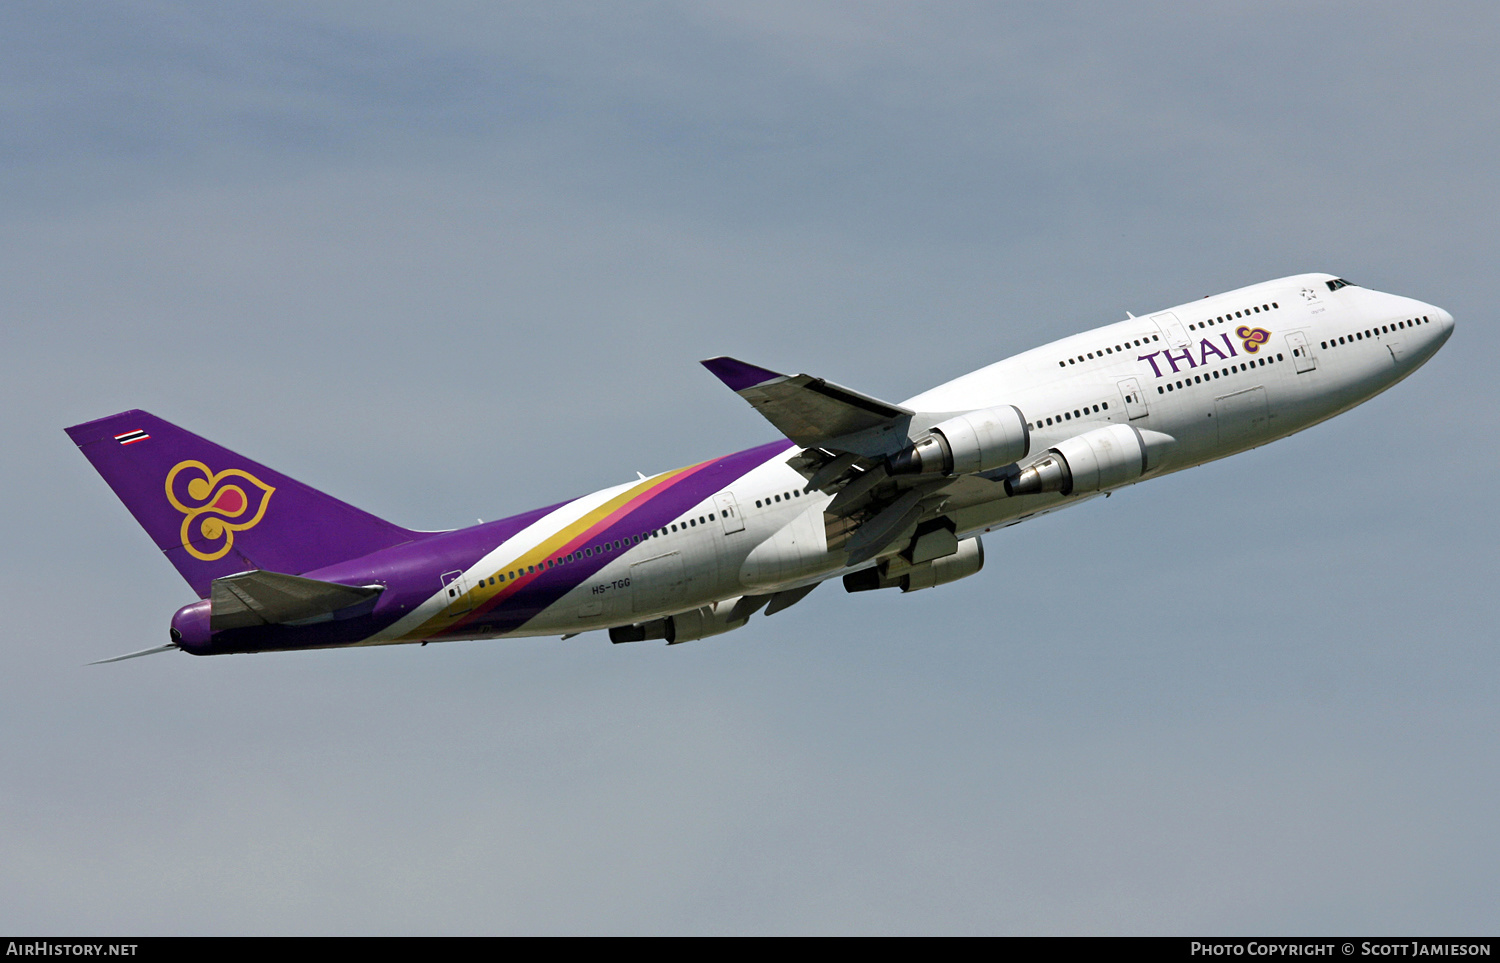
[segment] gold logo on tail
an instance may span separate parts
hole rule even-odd
[[[181,543],[188,553],[202,561],[214,561],[226,555],[233,545],[234,533],[252,528],[262,520],[274,489],[243,470],[229,469],[214,474],[200,461],[188,460],[176,464],[166,476],[165,489],[167,498],[174,508],[186,515],[181,528]],[[230,484],[229,479],[243,479],[248,485]],[[258,500],[252,515],[252,493]]]

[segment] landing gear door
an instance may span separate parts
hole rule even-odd
[[[1294,362],[1296,372],[1300,374],[1317,369],[1316,357],[1312,354],[1305,334],[1301,332],[1293,332],[1286,335],[1286,341]]]
[[[731,492],[725,491],[715,495],[714,501],[723,524],[724,532],[728,534],[743,531],[745,527],[738,508],[736,500]]]
[[[1134,420],[1149,415],[1147,402],[1137,379],[1131,378],[1119,382],[1118,386],[1123,399],[1129,420]]]

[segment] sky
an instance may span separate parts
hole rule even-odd
[[[5,635],[0,668],[0,930],[41,934],[1202,934],[1492,935],[1500,924],[1500,766],[1495,543],[1491,261],[1500,236],[1500,9],[1485,3],[923,4],[879,3],[230,3],[13,4],[0,14],[0,487]],[[173,653],[98,667],[84,663],[165,642],[170,614],[194,596],[62,433],[63,427],[139,406],[408,528],[458,528],[772,440],[775,431],[696,363],[723,353],[896,400],[1053,338],[1247,284],[1311,270],[1441,305],[1458,323],[1446,350],[1390,392],[1305,433],[988,536],[983,573],[927,592],[846,594],[837,582],[732,634],[679,646],[542,639],[208,658]]]

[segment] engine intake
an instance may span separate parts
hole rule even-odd
[[[892,475],[933,474],[958,475],[978,473],[1016,462],[1029,452],[1029,431],[1019,410],[1012,405],[972,411],[949,419],[931,428],[928,434],[889,458],[886,464],[887,472]]]

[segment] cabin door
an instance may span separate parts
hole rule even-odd
[[[1294,362],[1296,372],[1300,374],[1317,369],[1317,364],[1316,358],[1311,352],[1306,336],[1303,332],[1293,332],[1286,335],[1286,341]]]
[[[1171,347],[1180,348],[1187,346],[1189,342],[1186,330],[1182,322],[1170,311],[1151,316],[1151,320],[1158,326],[1167,342]]]
[[[714,499],[723,527],[725,534],[730,534],[743,531],[745,527],[738,508],[736,500],[731,492],[725,491],[716,495]]]
[[[447,612],[453,614],[468,612],[472,607],[472,598],[468,590],[468,582],[462,570],[457,570],[441,574],[441,579],[448,605]]]
[[[1119,382],[1118,386],[1125,405],[1128,419],[1133,420],[1149,415],[1147,402],[1137,379],[1131,378]]]

